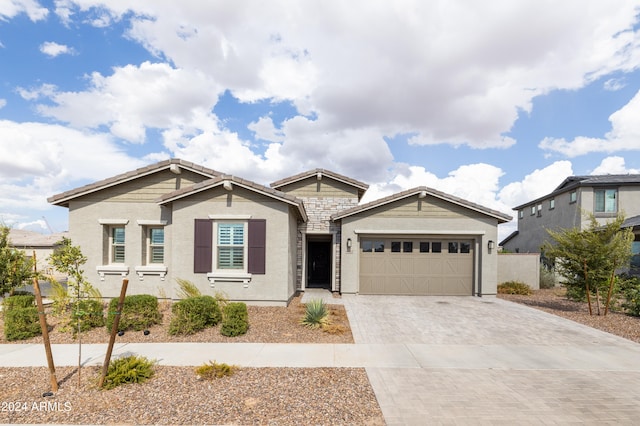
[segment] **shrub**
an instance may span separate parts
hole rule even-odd
[[[227,376],[233,375],[238,368],[237,366],[229,365],[225,363],[217,363],[213,361],[196,368],[195,372],[198,377],[203,379],[210,380]]]
[[[124,302],[117,331],[133,330],[138,332],[162,321],[162,315],[159,310],[157,297],[150,295],[143,294],[137,295],[126,296]],[[111,330],[115,317],[118,305],[118,299],[112,299],[109,305],[106,323],[107,330]]]
[[[305,312],[304,316],[301,321],[302,324],[308,327],[317,328],[327,324],[328,320],[328,311],[324,302],[322,299],[314,299],[305,304]]]
[[[205,328],[217,325],[220,321],[222,317],[221,311],[215,298],[211,296],[206,295],[204,296],[191,297],[177,302],[172,306],[172,318],[169,327],[169,334],[173,335],[180,334],[192,334]]]
[[[623,277],[620,284],[621,290],[624,298],[622,302],[622,306],[629,315],[640,316],[640,277]]]
[[[22,340],[30,338],[41,334],[42,332],[39,322],[38,309],[34,306],[29,307],[14,307],[9,310],[5,310],[4,315],[4,330],[5,336],[8,341]]]
[[[530,295],[532,293],[531,289],[527,284],[517,281],[509,281],[498,285],[498,293],[502,294]]]
[[[539,289],[548,289],[556,287],[557,282],[554,271],[543,266],[540,266],[540,270]]]
[[[78,322],[80,322],[80,332],[84,332],[96,327],[104,326],[105,322],[103,312],[103,305],[101,301],[93,299],[76,300],[74,308],[72,306],[71,318],[68,324],[68,326],[75,335],[78,331]]]
[[[35,306],[35,296],[31,294],[22,294],[18,295],[15,295],[8,297],[3,300],[3,310],[8,311],[15,309],[32,307]]]
[[[103,384],[103,389],[112,389],[123,384],[138,383],[142,383],[153,376],[155,372],[154,369],[155,361],[151,361],[144,357],[136,356],[130,356],[118,358],[112,361],[109,366]]]
[[[183,279],[177,278],[176,281],[178,282],[180,289],[177,294],[180,298],[184,299],[201,296],[201,292],[193,282]]]
[[[248,314],[246,304],[241,302],[231,302],[224,307],[223,314],[223,319],[221,329],[221,334],[225,336],[232,337],[244,334],[247,332],[249,324],[248,323]]]

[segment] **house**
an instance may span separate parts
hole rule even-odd
[[[205,294],[223,293],[230,299],[255,304],[286,305],[297,291],[316,287],[347,294],[495,295],[497,283],[496,241],[498,225],[512,219],[507,215],[426,187],[418,187],[370,203],[359,204],[369,185],[326,169],[315,169],[280,180],[266,186],[177,159],[171,159],[52,196],[48,202],[69,209],[69,231],[73,244],[79,245],[88,260],[84,270],[90,281],[107,297],[117,297],[123,277],[129,279],[129,293],[147,293],[176,299],[177,278],[191,281]]]
[[[63,275],[56,274],[49,265],[48,258],[58,246],[64,237],[68,237],[67,232],[44,234],[32,231],[16,229],[11,228],[9,232],[9,245],[14,248],[23,251],[28,258],[32,258],[35,253],[36,259],[36,270],[41,273],[54,276],[58,280],[64,279]]]
[[[625,227],[631,227],[635,234],[633,249],[636,255],[640,254],[640,233],[638,217],[640,213],[640,174],[619,175],[572,176],[567,178],[553,191],[549,194],[515,207],[518,218],[518,229],[499,244],[507,251],[521,253],[539,253],[544,242],[548,240],[547,229],[554,230],[574,228],[584,229],[589,223],[589,214],[593,214],[599,222],[603,223],[614,218],[621,212],[627,219]]]

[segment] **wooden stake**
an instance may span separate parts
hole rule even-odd
[[[46,354],[50,375],[50,380],[53,393],[58,391],[58,386],[52,354],[51,344],[49,339],[48,328],[40,289],[37,275],[36,256],[35,250],[33,251],[34,273],[33,280],[33,284],[35,296],[43,338]]]
[[[101,377],[99,381],[99,388],[102,388],[104,381],[106,377],[109,365],[116,336],[117,335],[120,318],[128,285],[128,279],[123,279],[119,300],[117,308],[114,319],[107,351],[103,365]]]

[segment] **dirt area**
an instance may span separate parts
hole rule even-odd
[[[508,300],[530,306],[597,329],[640,343],[640,317],[634,317],[618,312],[609,312],[606,316],[597,314],[594,303],[592,306],[593,315],[589,314],[588,306],[586,303],[570,301],[565,297],[566,291],[564,288],[554,288],[552,289],[543,289],[534,291],[532,295],[527,296],[515,295],[507,295],[501,294],[497,296],[503,299]],[[604,314],[604,310],[601,306],[601,313]]]

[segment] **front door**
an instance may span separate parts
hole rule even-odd
[[[331,290],[331,241],[308,241],[307,246],[307,287],[312,288],[325,288]]]

